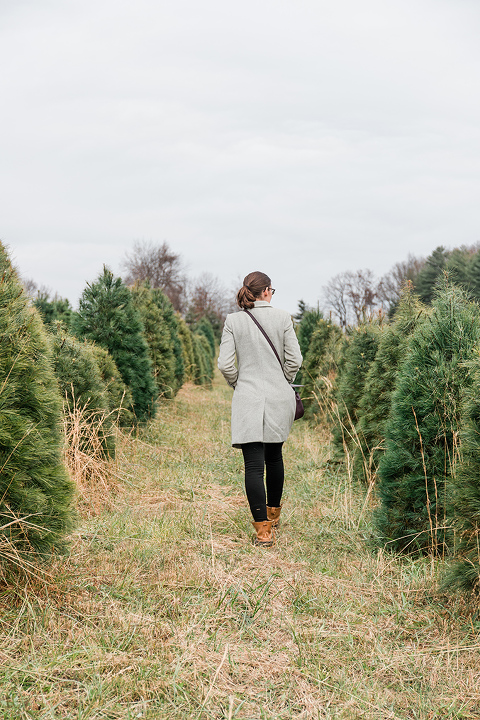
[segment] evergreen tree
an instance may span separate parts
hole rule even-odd
[[[296,331],[302,356],[304,360],[302,366],[298,371],[294,381],[297,385],[304,385],[306,381],[305,370],[305,361],[311,339],[319,321],[323,318],[323,314],[318,309],[314,310],[310,310],[301,300],[299,303],[299,312],[297,317],[303,318],[296,327]]]
[[[447,573],[443,584],[445,589],[457,589],[480,592],[480,550],[479,546],[480,528],[480,363],[480,352],[478,346],[474,351],[474,360],[467,364],[470,372],[470,385],[466,391],[462,409],[461,442],[461,459],[455,469],[451,482],[453,490],[450,514],[454,519],[454,526],[459,543],[455,553],[455,557]]]
[[[35,299],[33,303],[39,312],[45,325],[50,329],[59,321],[65,329],[69,328],[71,324],[73,312],[70,303],[68,299],[64,299],[56,296],[50,301],[49,294],[40,292]]]
[[[200,385],[211,386],[211,380],[213,376],[213,363],[208,342],[205,336],[201,334],[192,333],[192,342],[195,362],[194,369],[194,380],[195,384]]]
[[[62,330],[61,326],[57,325],[52,335],[53,365],[63,399],[71,413],[76,410],[82,410],[83,422],[94,426],[106,457],[114,457],[115,452],[114,419],[110,412],[105,386],[98,367],[92,345],[86,342],[81,342]],[[88,450],[90,439],[88,434],[80,441],[80,447],[84,450]],[[86,426],[82,423],[80,430]]]
[[[131,289],[134,304],[140,315],[144,328],[144,336],[148,344],[150,359],[152,363],[154,377],[157,385],[158,394],[171,399],[174,395],[176,388],[176,379],[175,375],[176,363],[170,329],[163,315],[163,311],[155,299],[154,293],[148,284],[140,284],[136,283]]]
[[[198,323],[195,330],[199,334],[203,334],[206,338],[209,344],[211,354],[213,359],[215,355],[216,349],[216,343],[213,328],[208,318],[204,316]]]
[[[346,345],[346,337],[340,330],[339,334],[333,333],[327,339],[324,352],[315,379],[313,400],[306,410],[305,417],[309,420],[314,420],[316,424],[320,424],[333,429],[336,418],[336,411],[337,379],[344,361],[344,352]]]
[[[78,336],[100,345],[110,352],[126,385],[130,388],[133,398],[135,415],[138,421],[142,421],[155,414],[155,400],[157,393],[148,352],[148,346],[143,334],[144,330],[139,314],[135,308],[131,294],[120,278],[115,278],[110,270],[106,267],[95,283],[88,284],[81,297],[78,313],[75,319],[75,331]]]
[[[460,248],[456,248],[449,253],[445,265],[445,270],[447,271],[452,282],[461,285],[468,290],[469,286],[470,275],[469,270],[471,263],[471,251],[464,246]]]
[[[29,306],[29,301],[16,274],[13,270],[4,247],[0,244],[0,464],[0,535],[12,543],[20,554],[36,553],[45,557],[63,548],[65,534],[71,530],[74,519],[73,503],[74,487],[62,462],[63,435],[61,429],[62,403],[56,379],[52,368],[50,344],[37,310]]]
[[[321,318],[317,318],[316,328],[312,334],[304,358],[302,373],[302,384],[301,393],[306,413],[306,417],[310,418],[316,415],[320,406],[326,412],[332,395],[329,385],[336,375],[337,369],[337,353],[331,353],[332,348],[336,346],[338,340],[343,339],[342,332],[338,326]]]
[[[479,302],[480,300],[480,249],[472,257],[468,269],[468,286],[474,298]]]
[[[470,381],[468,368],[475,346],[480,339],[479,307],[470,302],[462,289],[451,284],[444,278],[439,286],[432,311],[410,336],[407,356],[399,372],[390,415],[386,424],[386,450],[380,462],[378,489],[380,504],[376,517],[376,523],[381,537],[394,550],[410,549],[443,549],[446,539],[448,496],[451,490],[451,479],[458,452],[458,439],[462,396]]]
[[[183,360],[185,371],[185,379],[187,380],[194,381],[195,375],[195,358],[193,344],[192,334],[188,326],[184,320],[179,317],[178,320],[178,326],[179,338],[181,343]]]
[[[207,338],[202,332],[197,333],[200,340],[201,345],[205,360],[206,375],[207,375],[206,379],[205,384],[211,387],[212,382],[214,373],[214,357],[211,352],[211,347]]]
[[[119,424],[121,426],[132,426],[135,420],[133,410],[133,398],[130,388],[124,383],[116,365],[110,353],[104,348],[93,343],[90,347],[93,353],[105,388],[106,397],[109,411]]]
[[[303,310],[302,318],[297,328],[297,336],[303,358],[306,358],[312,336],[316,329],[319,321],[323,319],[323,313],[318,309],[307,309],[309,308]]]
[[[378,349],[366,376],[364,388],[357,411],[358,421],[356,428],[357,444],[354,453],[354,474],[367,483],[375,476],[379,460],[384,450],[385,438],[385,424],[390,411],[392,395],[399,369],[406,358],[409,337],[422,318],[425,309],[413,294],[411,286],[407,286],[401,296],[393,322],[385,326],[380,336]]]
[[[303,299],[302,299],[298,301],[298,308],[297,312],[293,317],[294,320],[298,323],[300,323],[303,319],[304,315],[309,309],[307,305]]]
[[[415,279],[415,289],[419,296],[421,301],[427,304],[431,304],[436,283],[441,276],[445,268],[447,260],[447,253],[444,247],[438,246],[427,259],[424,265]]]
[[[381,332],[381,327],[377,321],[373,319],[354,327],[350,328],[348,332],[348,340],[344,353],[344,359],[337,378],[337,390],[336,394],[337,406],[335,423],[333,429],[333,441],[337,451],[342,451],[346,448],[353,450],[358,441],[355,430],[358,420],[359,407],[368,371],[377,353]]]
[[[161,310],[165,321],[170,332],[171,340],[171,345],[173,352],[175,362],[173,394],[176,394],[185,381],[185,369],[182,344],[179,335],[179,320],[180,316],[176,313],[172,304],[167,296],[157,287],[152,290],[155,302]]]
[[[201,323],[202,319],[206,320],[211,328],[215,342],[220,343],[224,319],[225,315],[219,316],[218,312],[210,311],[205,311],[204,307],[198,308],[190,306],[185,316],[185,321],[193,333],[194,333]]]

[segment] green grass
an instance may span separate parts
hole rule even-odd
[[[257,549],[250,542],[252,530],[244,494],[241,452],[230,447],[230,391],[217,377],[212,391],[186,386],[175,400],[164,403],[157,419],[137,437],[122,438],[114,471],[120,479],[108,495],[94,499],[95,513],[73,534],[71,555],[50,568],[46,581],[5,586],[0,595],[1,661],[0,717],[4,720],[85,720],[145,718],[164,720],[258,720],[317,719],[420,720],[480,717],[480,613],[460,598],[446,599],[435,590],[439,566],[428,559],[397,558],[377,550],[370,525],[371,506],[364,507],[362,491],[351,485],[343,467],[329,462],[329,438],[302,422],[296,423],[285,450],[287,480],[282,530],[275,548]]]

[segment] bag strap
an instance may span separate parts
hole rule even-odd
[[[273,351],[282,369],[282,372],[284,372],[282,362],[275,347],[266,332],[262,326],[252,314],[248,310],[244,308],[244,312],[249,316],[258,327],[266,339]]]

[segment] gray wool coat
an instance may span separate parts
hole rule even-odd
[[[294,391],[290,385],[302,363],[302,357],[290,314],[264,301],[257,301],[250,311],[262,326],[274,345],[283,363],[283,371],[269,344],[257,326],[245,312],[241,311],[227,315],[223,331],[218,361],[218,367],[229,385],[234,388],[231,426],[233,447],[239,447],[244,443],[254,442],[275,443],[283,442],[287,439],[294,419],[295,409]]]

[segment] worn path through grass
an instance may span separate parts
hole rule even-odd
[[[329,464],[328,438],[302,422],[296,423],[285,449],[287,479],[282,531],[275,547],[266,551],[250,545],[252,530],[243,491],[241,453],[229,446],[230,391],[218,377],[212,391],[188,385],[175,400],[165,403],[157,419],[136,439],[124,438],[116,468],[120,479],[115,497],[105,497],[103,513],[84,520],[74,536],[71,556],[53,567],[48,583],[5,589],[1,597],[1,655],[0,716],[3,720],[112,719],[231,720],[336,719],[479,718],[480,620],[473,609],[434,594],[436,567],[428,560],[397,560],[375,549],[363,494],[350,484],[344,468]]]

